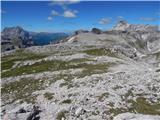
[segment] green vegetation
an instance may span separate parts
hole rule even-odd
[[[84,71],[83,69],[82,73],[80,73],[78,77],[81,78],[86,77],[84,76],[89,76],[93,74],[99,74],[108,72],[108,68],[113,65],[115,64],[112,63],[109,63],[105,64],[89,64],[83,65],[84,67]]]
[[[2,62],[1,65],[1,70],[4,70],[12,68],[13,65],[15,64],[14,61],[5,61],[7,62]]]
[[[113,114],[113,116],[115,116],[119,114],[127,112],[136,113],[151,115],[160,115],[160,104],[155,103],[151,103],[147,102],[147,101],[146,99],[142,97],[139,97],[135,100],[137,101],[130,100],[127,102],[131,103],[131,107],[127,108],[110,108],[108,112],[111,114]]]
[[[104,48],[100,48],[98,49],[91,49],[83,51],[84,52],[90,55],[102,56],[105,55],[112,57],[116,57],[118,56],[109,49]]]
[[[2,78],[6,77],[22,75],[23,74],[29,74],[42,72],[47,71],[55,71],[60,70],[73,69],[80,68],[84,68],[87,70],[84,70],[82,76],[90,75],[91,74],[96,73],[100,73],[105,71],[106,73],[107,68],[112,64],[108,63],[110,64],[88,64],[83,62],[87,61],[91,61],[87,59],[74,59],[76,60],[66,61],[60,61],[56,60],[52,61],[43,61],[39,63],[36,63],[32,65],[28,66],[26,66],[28,65],[17,68],[15,68],[11,70],[4,72],[2,72]]]
[[[62,120],[62,118],[66,119],[66,116],[65,115],[70,112],[67,111],[62,111],[58,113],[56,119],[58,120]]]
[[[157,52],[153,54],[150,54],[156,56],[156,58],[157,60],[160,60],[160,51],[158,52]],[[159,62],[160,62],[160,61],[157,61]]]
[[[32,98],[34,98],[32,94],[34,92],[37,90],[40,90],[44,88],[45,87],[44,84],[45,80],[39,80],[27,79],[23,79],[18,81],[7,83],[9,84],[4,84],[1,89],[1,92],[3,96],[5,93],[5,96],[11,95],[12,97],[12,101],[10,101],[11,103],[19,99],[20,100],[27,101],[25,102],[33,103],[35,99]]]
[[[69,99],[65,99],[67,100],[64,100],[60,103],[63,104],[70,104],[72,101]]]
[[[123,88],[122,86],[115,85],[117,86],[113,87],[114,90],[117,90]]]
[[[103,99],[107,98],[109,94],[109,93],[106,92],[104,93],[99,96],[98,97],[98,101],[103,101]]]
[[[138,97],[136,100],[136,101],[131,100],[130,103],[132,103],[132,107],[131,110],[134,111],[135,111],[142,114],[158,115],[160,115],[160,103],[149,103],[146,98],[142,97]]]
[[[45,98],[49,100],[53,99],[53,97],[54,93],[52,93],[46,92],[44,95]]]
[[[108,112],[111,114],[113,114],[113,116],[115,116],[119,114],[127,112],[129,110],[122,108],[110,108]]]
[[[137,44],[139,48],[144,49],[146,48],[147,43],[139,40],[138,39],[135,43],[136,46]]]
[[[40,59],[46,57],[46,55],[35,54],[30,52],[27,52],[27,53],[22,50],[24,49],[19,49],[21,50],[17,50],[14,54],[5,56],[1,58],[1,69],[4,70],[12,68],[12,67],[16,61],[33,60],[35,60]]]
[[[131,96],[134,97],[134,95],[132,91],[133,90],[129,90],[122,98],[122,100],[123,100],[128,104],[129,104],[131,105],[127,108],[114,108],[114,105],[113,104],[109,104],[110,108],[111,107],[108,112],[111,114],[113,114],[113,116],[111,118],[114,116],[118,115],[119,114],[127,112],[136,113],[144,114],[153,115],[160,115],[160,103],[151,102],[147,101],[148,100],[144,97],[141,96],[145,95],[147,94],[142,93],[144,94],[138,94],[135,96],[139,96],[135,101],[132,99],[128,99],[130,95]]]

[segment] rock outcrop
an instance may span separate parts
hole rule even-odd
[[[101,34],[102,32],[100,29],[96,28],[92,28],[91,32],[97,34]]]

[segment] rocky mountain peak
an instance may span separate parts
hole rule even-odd
[[[14,48],[15,47],[21,47],[19,48],[29,46],[32,44],[33,44],[33,43],[30,36],[29,32],[25,30],[21,27],[19,26],[15,26],[17,27],[8,27],[4,28],[2,32],[1,33],[1,44],[3,44],[2,48],[5,50],[9,50]]]
[[[158,31],[158,26],[149,25],[147,24],[148,25],[136,24],[130,24],[125,21],[120,21],[115,25],[117,26],[114,26],[112,30],[125,31],[144,31],[145,32]]]
[[[115,30],[125,31],[130,25],[131,24],[129,24],[125,21],[120,21],[116,24],[117,25],[112,28]]]

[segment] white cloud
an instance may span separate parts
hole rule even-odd
[[[50,15],[47,19],[50,21],[53,19]]]
[[[111,22],[111,18],[103,18],[101,19],[100,19],[98,23],[101,24],[109,24]]]
[[[69,18],[75,18],[76,16],[76,15],[75,11],[66,10],[66,12],[65,10],[63,16]]]
[[[158,19],[158,18],[146,17],[142,17],[140,18],[139,19],[139,20],[151,22],[152,21],[157,21]]]
[[[79,12],[77,10],[73,10],[68,7],[68,5],[73,4],[79,3],[81,1],[79,0],[62,0],[56,1],[58,0],[54,0],[48,5],[55,6],[59,6],[61,9],[62,7],[63,13],[61,14],[58,12],[54,10],[51,11],[51,16],[62,16],[68,18],[74,18],[78,16],[76,14]]]
[[[121,21],[125,19],[124,18],[123,16],[117,16],[117,21]]]
[[[60,15],[59,14],[57,11],[53,10],[51,11],[51,15],[56,16]]]

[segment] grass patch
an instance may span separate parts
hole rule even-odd
[[[160,52],[158,52],[154,54],[156,57],[158,61],[160,58]]]
[[[29,103],[34,103],[35,99],[32,95],[32,93],[36,91],[36,90],[40,90],[44,88],[44,81],[42,80],[25,79],[24,79],[17,81],[6,84],[3,85],[1,89],[2,96],[3,94],[5,97],[9,96],[7,97],[12,96],[11,99],[10,103],[12,103],[17,100],[19,100],[17,99],[25,101]],[[5,99],[1,99],[4,100],[8,98],[6,98]],[[9,98],[8,99],[9,101]]]
[[[62,120],[63,118],[66,119],[66,114],[70,112],[67,111],[62,111],[58,113],[56,119],[57,120]]]
[[[104,93],[99,96],[98,97],[98,101],[102,101],[109,96],[109,93],[106,92]]]
[[[111,114],[113,114],[113,116],[115,116],[119,114],[127,112],[127,109],[121,108],[110,108],[108,112]]]
[[[136,113],[151,115],[160,115],[160,104],[158,103],[150,103],[145,99],[147,98],[139,97],[135,100],[137,101],[129,100],[128,99],[128,103],[131,103],[131,106],[128,108],[110,108],[109,111],[110,114],[114,114],[112,115],[115,116],[119,114],[127,112]]]
[[[139,97],[135,100],[137,101],[131,101],[133,100],[129,101],[132,103],[132,109],[130,110],[135,111],[142,114],[156,115],[160,115],[160,104],[158,103],[150,103],[145,99],[147,98]]]
[[[117,86],[113,87],[114,90],[117,90],[123,88],[122,86],[115,85]]]
[[[44,97],[49,100],[53,99],[53,97],[54,93],[52,93],[46,92],[45,94],[44,92]]]
[[[104,48],[100,48],[98,49],[91,49],[83,51],[83,52],[88,54],[91,55],[101,56],[106,55],[112,57],[116,57],[118,56],[109,49]]]
[[[57,60],[53,61],[43,61],[39,63],[36,63],[32,65],[28,66],[28,65],[17,68],[11,69],[13,70],[7,71],[2,73],[2,78],[5,77],[16,76],[24,74],[28,74],[37,73],[45,71],[50,71],[63,70],[71,68],[75,68],[78,66],[76,65],[72,65],[72,61],[69,62],[65,61],[60,61]]]
[[[35,60],[40,59],[46,57],[46,55],[35,54],[30,52],[27,53],[22,50],[17,50],[16,52],[11,55],[8,55],[1,58],[1,69],[4,70],[12,68],[12,67],[16,61],[20,61],[31,60]]]
[[[94,72],[95,73],[99,73],[103,71],[104,73],[104,69],[108,68],[109,64],[108,65],[102,64],[94,64],[96,65],[84,63],[86,61],[90,61],[87,59],[74,59],[76,60],[66,61],[61,61],[57,60],[51,61],[43,61],[39,63],[36,63],[32,65],[28,66],[26,66],[28,65],[17,68],[15,68],[11,70],[4,72],[2,72],[1,77],[4,78],[4,77],[17,76],[24,74],[29,74],[42,72],[47,71],[55,71],[60,70],[73,69],[80,68],[84,68],[87,70],[84,70],[82,75],[91,74]],[[98,71],[95,71],[96,70]]]
[[[72,102],[71,99],[67,99],[65,100],[64,100],[60,103],[63,104],[70,104]]]
[[[81,78],[87,76],[89,76],[93,74],[99,74],[108,72],[108,68],[114,64],[112,63],[108,63],[106,64],[90,64],[84,65],[84,69],[80,75],[77,77]]]

